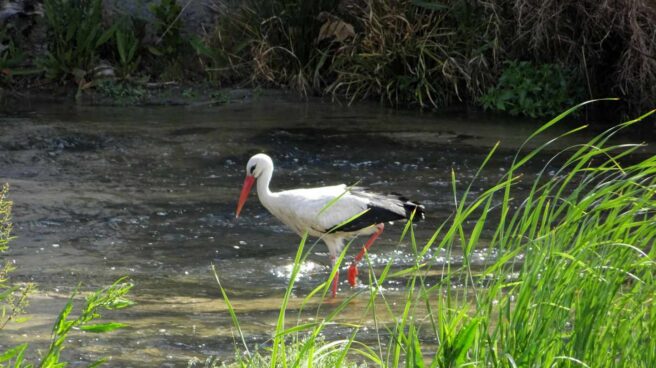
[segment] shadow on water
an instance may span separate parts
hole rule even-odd
[[[71,341],[66,358],[78,363],[92,361],[103,355],[111,355],[115,364],[125,366],[180,366],[193,356],[219,355],[230,359],[233,347],[231,323],[209,268],[214,262],[238,312],[250,343],[264,342],[275,324],[281,296],[286,286],[299,239],[268,214],[253,196],[238,222],[233,216],[246,161],[253,152],[268,152],[277,164],[272,184],[273,190],[355,182],[381,192],[400,192],[426,205],[428,218],[414,227],[420,243],[429,239],[438,224],[446,219],[453,209],[450,175],[453,168],[462,187],[468,183],[490,148],[501,138],[503,145],[472,190],[478,192],[501,177],[519,143],[537,126],[533,122],[496,120],[487,117],[394,112],[374,106],[347,107],[317,102],[301,103],[272,95],[255,101],[205,108],[166,107],[154,108],[118,108],[28,104],[0,115],[0,181],[11,183],[16,238],[8,255],[17,264],[16,281],[37,281],[40,291],[28,309],[34,319],[3,331],[0,350],[25,340],[42,347],[47,343],[52,322],[71,290],[81,281],[87,289],[103,286],[126,274],[136,282],[132,295],[139,305],[112,315],[131,326],[106,336],[77,334]],[[374,268],[380,269],[391,260],[398,269],[413,263],[407,244],[397,245],[402,226],[398,224],[385,232],[370,253]],[[294,294],[301,298],[329,275],[326,248],[318,243],[304,265]],[[405,280],[392,280],[386,285],[389,299],[403,294]],[[462,262],[458,256],[436,253],[427,258],[436,264]],[[355,321],[362,317],[358,307],[345,310],[343,319]],[[474,260],[484,265],[489,255],[483,244]],[[352,293],[344,280],[341,295]],[[539,159],[529,175],[547,161]],[[345,332],[328,330],[337,335]]]

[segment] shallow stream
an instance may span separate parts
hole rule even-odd
[[[247,159],[256,152],[271,154],[276,165],[272,190],[356,182],[378,192],[399,192],[426,205],[427,219],[414,227],[418,241],[425,242],[454,209],[450,178],[452,168],[463,190],[496,140],[502,140],[501,149],[473,187],[476,192],[497,181],[505,172],[517,147],[538,125],[522,119],[506,120],[486,116],[393,111],[374,105],[346,106],[318,101],[304,102],[276,95],[214,107],[85,107],[47,103],[3,106],[0,115],[0,182],[9,182],[16,236],[6,257],[16,264],[13,280],[37,282],[39,289],[28,310],[31,320],[11,325],[0,334],[0,351],[26,340],[42,350],[49,342],[51,326],[69,294],[80,282],[82,292],[104,286],[127,274],[135,285],[131,295],[138,305],[106,316],[129,324],[128,328],[103,335],[77,333],[71,337],[64,357],[79,366],[103,356],[111,356],[110,366],[185,366],[190,358],[214,355],[229,361],[235,346],[231,321],[209,267],[214,263],[238,313],[245,333],[251,343],[264,342],[273,330],[299,239],[264,210],[253,193],[238,221],[233,217]],[[407,243],[397,244],[403,224],[389,226],[370,252],[374,265],[382,268],[390,259],[400,268],[413,263]],[[325,246],[320,243],[313,248],[294,290],[293,306],[328,276],[329,270]],[[386,285],[388,298],[401,297],[406,280],[392,280]],[[361,320],[361,301],[344,310],[343,319]],[[431,262],[460,262],[456,253],[450,258],[434,253]],[[488,252],[481,243],[477,262],[484,265]],[[353,293],[343,276],[340,297]],[[538,159],[528,171],[540,169],[547,159]],[[327,332],[339,335],[347,333],[336,328]],[[32,348],[31,358],[39,354]]]

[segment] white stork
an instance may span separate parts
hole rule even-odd
[[[371,235],[350,266],[348,272],[349,283],[354,286],[356,282],[357,264],[376,239],[383,231],[385,222],[410,218],[414,211],[417,219],[424,218],[424,207],[397,195],[384,195],[367,192],[358,187],[348,187],[344,184],[324,187],[271,192],[269,186],[274,168],[272,159],[267,154],[256,154],[250,158],[246,166],[246,176],[237,207],[236,214],[237,219],[253,185],[257,179],[257,192],[261,203],[268,211],[302,237],[306,232],[311,236],[318,237],[324,241],[329,251],[330,262],[333,267],[345,241],[359,235]],[[339,270],[332,283],[332,297],[336,296],[339,279]],[[355,217],[352,221],[344,223]]]

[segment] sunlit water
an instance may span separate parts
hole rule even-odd
[[[272,183],[273,190],[355,182],[379,192],[400,192],[426,205],[427,220],[416,225],[414,233],[422,246],[455,208],[450,178],[452,168],[462,191],[496,140],[502,140],[501,149],[472,188],[475,195],[502,176],[520,142],[536,127],[535,122],[507,121],[478,116],[392,111],[373,105],[350,107],[317,101],[305,102],[273,96],[217,107],[138,107],[122,108],[43,105],[5,106],[0,118],[0,181],[11,184],[16,239],[5,256],[17,265],[13,280],[38,282],[39,289],[29,308],[30,322],[12,325],[0,335],[0,351],[26,340],[43,349],[49,341],[51,326],[70,292],[81,282],[83,292],[106,285],[126,274],[136,283],[131,295],[138,304],[134,308],[105,314],[110,318],[130,324],[128,328],[105,335],[74,334],[63,357],[78,365],[109,355],[113,366],[184,366],[190,358],[214,355],[230,360],[234,347],[232,324],[209,267],[213,262],[236,308],[249,343],[261,343],[270,337],[300,239],[265,211],[254,192],[238,221],[233,217],[246,162],[251,154],[267,151],[277,164]],[[378,271],[391,261],[400,269],[415,262],[407,241],[397,244],[403,224],[388,227],[371,251],[371,261]],[[294,294],[301,299],[329,275],[326,247],[318,242],[303,265]],[[437,265],[462,262],[460,255],[435,251],[425,259]],[[389,299],[401,296],[406,279],[392,279],[385,286]],[[364,300],[343,311],[344,320],[361,321]],[[482,241],[473,262],[483,264],[495,256]],[[343,274],[340,296],[352,294]],[[340,337],[348,332],[335,328],[326,332]],[[538,158],[534,171],[547,161]]]

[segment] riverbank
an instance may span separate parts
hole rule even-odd
[[[317,96],[347,104],[370,99],[391,107],[442,111],[456,106],[537,118],[553,116],[579,102],[595,98],[620,97],[624,102],[607,109],[605,105],[594,105],[592,121],[612,124],[653,108],[656,95],[656,60],[652,59],[656,45],[652,24],[656,22],[656,10],[649,3],[621,1],[611,4],[588,1],[576,3],[560,1],[547,7],[518,0],[513,2],[456,0],[445,5],[431,1],[321,0],[300,2],[284,0],[232,2],[210,1],[180,3],[170,0],[135,5],[129,2],[88,0],[77,3],[58,0],[30,1],[12,0],[14,15],[2,11],[0,23],[0,87],[8,94],[40,93],[47,89],[54,95],[72,95],[79,100],[115,104],[183,103],[206,88],[282,89],[304,97]],[[219,93],[201,101],[221,100],[225,98]],[[162,98],[150,98],[161,88]]]
[[[267,95],[281,95],[290,94],[283,91],[246,88],[221,88],[204,83],[179,83],[174,81],[158,83],[128,84],[110,80],[106,80],[98,84],[96,88],[85,91],[81,93],[73,87],[36,88],[18,91],[14,90],[0,90],[0,104],[7,106],[18,103],[27,102],[36,104],[47,103],[61,103],[66,105],[105,106],[186,106],[197,107],[226,104],[247,101]]]

